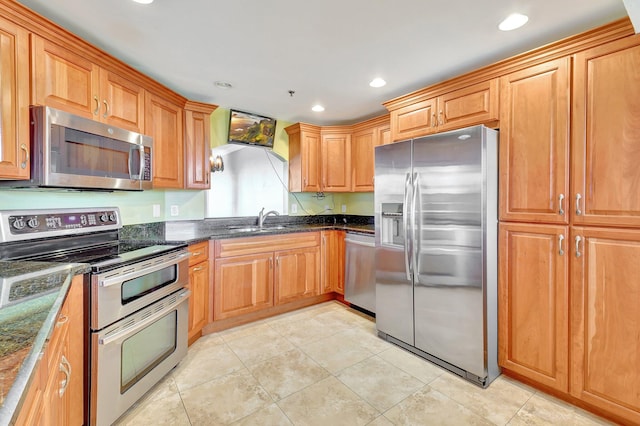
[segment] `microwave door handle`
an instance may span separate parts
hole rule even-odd
[[[173,310],[179,305],[184,302],[187,301],[191,293],[191,290],[184,289],[178,296],[177,300],[168,306],[140,321],[133,327],[103,338],[98,341],[100,345],[108,345],[117,341],[122,341],[154,322]]]
[[[140,153],[139,158],[140,156],[140,165],[138,179],[142,181],[144,174],[145,158],[144,146],[139,144],[138,148]]]

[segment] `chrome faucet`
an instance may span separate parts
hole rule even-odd
[[[260,211],[258,217],[258,225],[261,229],[266,218],[271,215],[278,216],[280,216],[278,212],[274,210],[269,211],[266,213],[264,213],[264,206]]]

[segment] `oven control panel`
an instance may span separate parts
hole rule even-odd
[[[121,225],[119,208],[107,208],[102,210],[94,209],[52,210],[47,211],[43,210],[0,211],[0,242],[21,240],[33,238],[42,238],[50,236],[76,234],[106,230],[119,229]]]

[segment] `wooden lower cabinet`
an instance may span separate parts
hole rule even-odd
[[[499,269],[499,362],[500,366],[551,388],[568,392],[568,287],[568,227],[562,226],[501,223],[499,233],[500,260]]]
[[[333,230],[321,231],[321,244],[322,250],[321,263],[322,261],[321,270],[322,274],[321,279],[321,293],[335,292],[344,295],[345,247],[345,231]]]
[[[262,309],[273,306],[273,253],[263,253],[217,259],[215,261],[214,308],[214,321],[249,313]]]
[[[209,241],[196,244],[190,245],[188,250],[191,254],[189,261],[189,283],[187,287],[191,292],[189,303],[189,312],[188,335],[189,344],[191,344],[201,336],[203,327],[208,323],[210,275],[209,258]]]
[[[572,232],[571,269],[572,273],[571,290],[571,394],[584,402],[613,414],[624,424],[640,424],[640,279],[640,230],[573,227]]]
[[[273,307],[303,300],[320,294],[321,270],[320,272],[321,258],[320,232],[305,232],[290,234],[271,235],[221,240],[215,241],[214,307],[213,321],[220,320],[243,315]]]
[[[67,296],[58,316],[54,329],[35,372],[15,425],[67,425],[71,426],[82,425],[84,420],[84,390],[83,377],[84,355],[82,348],[84,348],[83,291],[83,276],[76,276],[73,280]]]
[[[275,253],[276,266],[275,271],[275,305],[291,302],[318,294],[320,282],[320,248],[317,246],[306,248],[283,251],[279,251]]]

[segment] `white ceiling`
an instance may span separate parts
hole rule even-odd
[[[23,4],[43,15],[190,99],[255,113],[293,122],[301,121],[320,125],[353,123],[386,112],[382,102],[508,57],[626,16],[623,0],[329,0],[313,1],[287,0],[158,0],[147,6],[127,0],[18,0]],[[500,32],[496,25],[507,15],[515,11],[529,15],[529,23],[520,29],[510,32]],[[376,90],[368,86],[370,79],[380,76],[389,84]],[[225,91],[214,86],[214,81],[226,81],[234,86]],[[321,103],[327,109],[320,114],[309,110],[314,103]],[[292,98],[288,90],[296,91]]]

